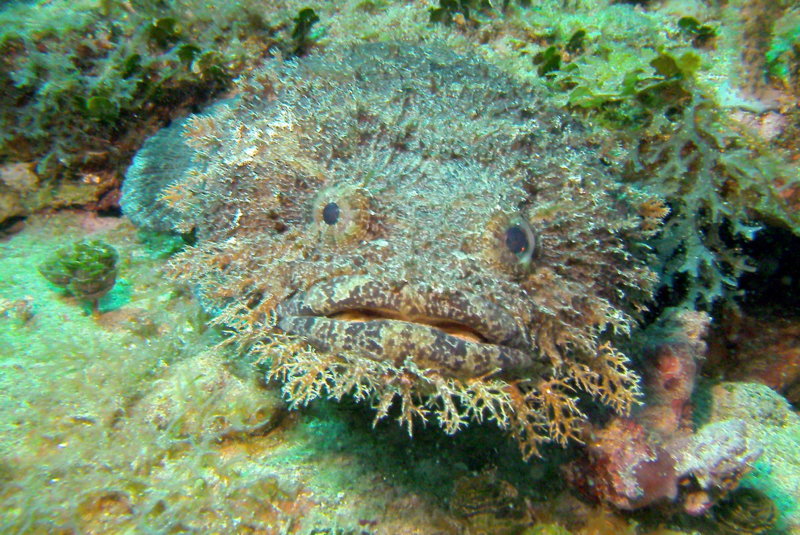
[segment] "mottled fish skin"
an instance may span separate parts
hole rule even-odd
[[[449,374],[467,377],[478,377],[499,368],[510,375],[519,373],[540,374],[546,371],[546,364],[530,350],[531,342],[512,316],[491,301],[469,293],[451,291],[435,292],[408,284],[392,287],[363,276],[335,278],[315,285],[309,291],[294,297],[278,306],[279,327],[286,331],[304,335],[315,346],[325,351],[357,351],[377,360],[387,360],[400,366],[407,356],[413,355],[418,365],[446,370]],[[424,323],[469,325],[486,343],[472,342],[448,335],[438,328]],[[344,321],[329,318],[348,311],[370,312],[376,317],[397,318],[388,320]]]
[[[620,363],[625,359],[602,344],[604,329],[625,333],[634,321],[630,313],[648,300],[656,278],[645,262],[644,236],[654,225],[638,212],[646,197],[618,184],[600,162],[581,123],[549,105],[531,88],[477,58],[461,56],[443,46],[380,43],[333,50],[290,62],[273,62],[239,82],[237,97],[170,126],[146,143],[129,171],[123,191],[123,210],[139,225],[196,233],[198,243],[173,260],[174,271],[194,284],[206,305],[236,331],[237,340],[271,357],[291,399],[302,403],[321,395],[341,396],[346,388],[384,400],[403,395],[404,416],[411,392],[436,399],[445,389],[474,389],[491,381],[496,403],[520,421],[500,425],[548,425],[537,419],[535,392],[552,392],[543,382],[584,390],[626,409],[636,388],[635,377]],[[514,416],[526,405],[530,414]]]

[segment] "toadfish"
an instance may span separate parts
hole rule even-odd
[[[638,379],[622,353],[609,344],[610,335],[627,333],[652,292],[657,276],[650,270],[644,240],[658,223],[643,207],[658,202],[619,183],[600,162],[582,123],[549,104],[535,90],[479,58],[461,55],[440,44],[378,43],[325,51],[292,61],[274,61],[237,82],[236,96],[155,133],[138,152],[123,184],[122,210],[138,225],[159,231],[194,232],[197,243],[172,259],[174,273],[193,284],[205,306],[233,331],[233,342],[271,363],[270,377],[280,380],[285,397],[294,405],[351,395],[376,407],[376,421],[392,412],[411,431],[414,420],[437,421],[449,434],[473,421],[492,420],[515,436],[526,459],[544,442],[575,438],[584,417],[576,400],[581,390],[623,414],[637,401]]]

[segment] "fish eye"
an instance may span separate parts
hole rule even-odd
[[[518,225],[513,225],[506,230],[505,235],[505,243],[508,249],[513,253],[517,255],[522,254],[529,249],[530,245],[527,237],[522,228]]]
[[[336,202],[328,202],[324,207],[322,211],[322,218],[324,222],[328,225],[332,225],[336,224],[339,220],[340,214],[340,208]]]
[[[504,244],[507,249],[516,256],[519,261],[524,264],[529,264],[536,252],[537,244],[536,236],[528,223],[523,220],[514,220],[506,229],[503,235]]]
[[[341,245],[349,243],[356,244],[367,239],[375,231],[374,213],[371,206],[371,198],[366,190],[352,186],[337,186],[324,189],[317,194],[311,206],[313,224],[322,239],[329,243]]]

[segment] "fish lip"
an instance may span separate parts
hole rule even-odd
[[[443,326],[461,327],[474,333],[484,343],[524,350],[531,348],[530,340],[513,316],[502,307],[476,294],[456,290],[434,291],[421,284],[379,281],[365,276],[342,276],[319,282],[304,292],[295,293],[277,307],[278,318],[291,316],[312,317],[324,317],[336,321],[344,314],[360,312],[377,316],[372,321],[398,321],[446,330]]]
[[[354,351],[374,360],[387,360],[399,365],[410,355],[424,365],[445,370],[454,375],[475,376],[499,370],[516,370],[530,367],[534,361],[529,338],[510,313],[498,305],[476,294],[454,290],[435,291],[423,284],[377,280],[366,276],[343,276],[319,282],[304,292],[294,295],[277,306],[278,327],[288,333],[305,337],[310,344],[325,352]],[[436,324],[457,326],[476,334],[479,340],[470,340],[451,334]],[[351,312],[375,314],[373,318],[363,321],[350,321],[341,317]]]

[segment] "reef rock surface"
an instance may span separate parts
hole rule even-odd
[[[477,58],[460,56],[443,46],[381,43],[334,50],[287,62],[273,62],[239,82],[236,96],[160,131],[145,144],[130,167],[123,189],[122,210],[140,227],[195,233],[198,242],[172,261],[176,275],[192,282],[219,322],[229,326],[241,347],[271,362],[270,376],[282,380],[285,396],[296,405],[321,397],[339,398],[348,394],[373,404],[380,419],[391,412],[411,431],[414,420],[434,420],[450,433],[472,421],[494,420],[518,439],[524,455],[534,454],[542,440],[563,442],[577,434],[584,416],[576,402],[580,390],[625,414],[638,394],[638,377],[626,367],[626,359],[607,339],[628,332],[656,282],[641,241],[656,227],[663,208],[658,200],[619,184],[600,161],[583,124],[548,105],[533,90]]]

